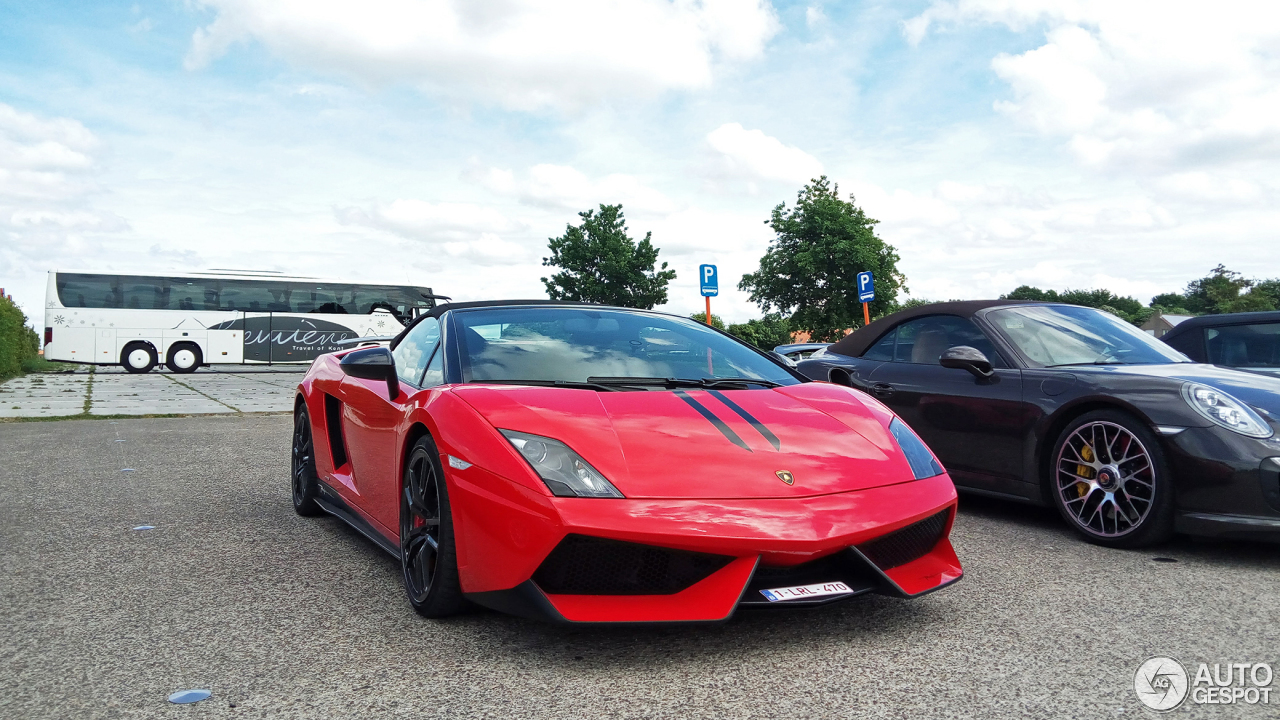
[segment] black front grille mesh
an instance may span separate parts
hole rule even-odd
[[[857,546],[858,550],[880,569],[885,570],[903,565],[919,558],[931,551],[939,541],[946,527],[950,509],[946,509],[927,518]]]
[[[565,537],[548,556],[533,575],[534,582],[546,593],[580,595],[660,595],[678,593],[729,564],[733,557],[676,550],[652,546],[572,534]]]

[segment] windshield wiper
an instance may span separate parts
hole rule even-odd
[[[1047,367],[1060,367],[1077,366],[1100,365],[1116,365],[1139,364],[1143,363],[1133,363],[1116,360],[1094,360],[1096,361],[1086,362],[1066,363],[1044,366]]]
[[[600,391],[621,391],[622,388],[590,381],[585,382],[558,380],[534,380],[512,379],[504,379],[500,380],[472,380],[470,384],[493,384],[547,387],[560,387],[574,389],[586,389]]]
[[[740,385],[753,384],[771,388],[780,387],[780,383],[768,380],[751,378],[719,378],[697,379],[649,377],[624,377],[592,376],[587,378],[587,382],[615,386],[650,386],[704,388],[711,388],[729,385]]]

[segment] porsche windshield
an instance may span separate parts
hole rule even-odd
[[[759,381],[761,385],[792,385],[801,380],[747,346],[694,321],[670,316],[621,310],[550,306],[546,307],[509,307],[458,311],[453,314],[459,334],[458,344],[463,382],[515,382],[624,384],[626,378],[641,380],[643,385],[662,385],[662,380],[705,382],[738,380]]]
[[[1045,367],[1100,364],[1163,364],[1189,361],[1182,354],[1117,317],[1092,308],[1062,305],[1011,307],[990,311],[985,318],[995,326],[1031,361]]]

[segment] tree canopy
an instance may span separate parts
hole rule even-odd
[[[541,279],[551,299],[590,302],[646,309],[668,302],[667,285],[677,274],[664,261],[659,269],[655,269],[660,248],[653,247],[650,232],[637,244],[627,233],[622,205],[601,205],[598,210],[589,210],[579,213],[582,223],[577,226],[568,224],[564,236],[549,239],[550,257],[543,258],[543,265],[562,268],[561,272]]]
[[[765,351],[771,351],[775,346],[792,343],[790,324],[787,319],[778,314],[770,314],[760,318],[751,319],[745,322],[726,325],[721,318],[713,313],[711,317],[713,327],[726,332]],[[689,315],[691,319],[701,323],[706,323],[706,312],[699,312]]]
[[[1207,276],[1190,282],[1183,293],[1183,306],[1193,314],[1212,314],[1274,310],[1280,297],[1280,280],[1259,281],[1246,278],[1240,273],[1229,270],[1220,264]]]
[[[808,331],[814,341],[834,341],[844,336],[845,330],[863,325],[863,313],[857,294],[856,277],[859,272],[870,271],[874,274],[876,299],[870,306],[873,317],[894,310],[899,290],[905,290],[905,277],[897,270],[898,253],[873,232],[877,222],[855,205],[852,194],[847,201],[840,198],[838,187],[823,176],[804,186],[791,209],[783,202],[773,209],[771,219],[765,222],[777,233],[756,272],[746,274],[738,285],[767,313],[773,310],[787,316],[792,329]]]
[[[1102,309],[1126,320],[1135,325],[1142,325],[1154,312],[1153,308],[1146,307],[1138,300],[1132,297],[1124,297],[1118,296],[1107,290],[1066,290],[1060,293],[1051,289],[1046,290],[1024,285],[1001,297],[1005,299],[1059,302]]]
[[[1140,326],[1157,311],[1169,314],[1199,315],[1272,310],[1280,308],[1280,279],[1256,280],[1246,278],[1240,273],[1229,270],[1220,264],[1205,277],[1190,281],[1182,293],[1165,293],[1154,296],[1146,307],[1134,297],[1120,297],[1106,290],[1067,290],[1060,292],[1023,285],[1001,298],[1061,302],[1103,309]]]
[[[732,324],[727,327],[727,332],[765,351],[770,351],[777,346],[792,343],[792,329],[788,320],[779,314],[775,313],[766,315],[762,318],[751,319],[743,323]]]

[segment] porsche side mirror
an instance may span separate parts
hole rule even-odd
[[[851,374],[848,370],[840,367],[831,367],[828,371],[828,379],[831,383],[841,385],[848,387],[854,387]]]
[[[944,367],[956,369],[965,369],[980,379],[988,379],[994,375],[993,367],[989,359],[979,350],[970,346],[955,346],[943,352],[940,358],[940,364]]]
[[[385,347],[378,346],[355,350],[342,357],[340,366],[344,373],[350,376],[365,379],[386,381],[389,398],[393,400],[400,396],[399,381],[396,371],[394,359],[390,350]]]

